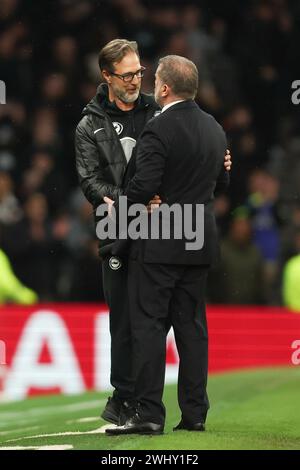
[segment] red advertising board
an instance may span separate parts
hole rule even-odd
[[[0,386],[5,397],[17,400],[33,394],[58,393],[72,394],[81,393],[89,389],[104,390],[109,389],[110,351],[109,316],[105,305],[77,304],[49,304],[30,307],[8,306],[0,309],[0,378]],[[279,366],[296,366],[300,364],[300,315],[279,308],[267,307],[208,306],[209,341],[209,356],[210,372],[215,372],[252,367]],[[177,377],[178,357],[173,335],[171,330],[167,344],[167,361],[166,382],[175,382]]]

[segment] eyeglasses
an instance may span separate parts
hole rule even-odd
[[[135,76],[139,79],[143,77],[144,75],[145,67],[141,67],[137,72],[133,73],[134,72],[130,72],[123,74],[119,74],[111,72],[109,73],[112,75],[117,77],[122,80],[126,83],[131,83]]]

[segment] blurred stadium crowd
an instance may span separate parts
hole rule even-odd
[[[216,209],[222,240],[223,263],[211,272],[208,291],[210,302],[247,304],[264,303],[273,305],[283,303],[282,284],[284,266],[290,258],[300,253],[300,107],[291,103],[291,83],[300,77],[300,3],[296,0],[225,0],[174,1],[152,0],[54,0],[48,1],[0,0],[0,78],[7,86],[7,105],[0,105],[0,248],[7,255],[18,278],[37,293],[41,301],[97,301],[102,299],[101,274],[91,208],[78,187],[74,161],[74,132],[84,106],[94,94],[100,79],[96,57],[101,47],[112,38],[121,37],[138,41],[142,64],[147,67],[142,91],[153,92],[154,72],[159,57],[171,53],[187,56],[198,65],[200,76],[200,85],[197,100],[201,107],[216,117],[226,130],[234,164],[232,169],[230,191],[216,200]]]

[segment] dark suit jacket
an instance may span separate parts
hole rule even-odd
[[[202,249],[192,250],[186,250],[186,242],[190,241],[183,235],[181,240],[173,239],[169,240],[157,239],[138,240],[131,243],[130,256],[148,263],[153,263],[194,265],[211,264],[215,258],[218,251],[217,231],[213,207],[214,190],[216,186],[227,185],[229,178],[224,168],[224,156],[227,145],[225,134],[221,127],[212,116],[202,111],[194,101],[188,100],[174,105],[148,122],[138,142],[136,162],[136,172],[125,191],[129,204],[142,203],[146,205],[155,194],[159,194],[163,202],[169,205],[176,203],[183,208],[183,204],[190,204],[193,212],[193,226],[195,230],[196,220],[195,216],[196,204],[203,204],[205,208],[204,225],[204,244]]]

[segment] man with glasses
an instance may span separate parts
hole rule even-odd
[[[76,129],[76,165],[81,187],[86,197],[96,210],[106,196],[116,201],[135,172],[135,158],[132,158],[137,139],[148,121],[161,111],[153,97],[140,92],[142,79],[145,68],[141,66],[136,42],[116,38],[103,47],[99,54],[99,67],[105,83],[100,85],[96,95],[84,109],[83,116]],[[130,329],[127,284],[128,266],[127,254],[115,256],[111,253],[114,245],[113,239],[100,242],[99,252],[102,259],[103,278],[105,297],[110,310],[111,360],[111,383],[114,388],[113,396],[108,401],[102,414],[102,418],[115,424],[122,424],[122,420],[126,418],[126,412],[131,406],[134,394],[134,387],[131,368],[131,333]],[[231,163],[230,155],[225,155],[225,168],[229,171]],[[149,203],[160,203],[160,199],[157,197]]]

